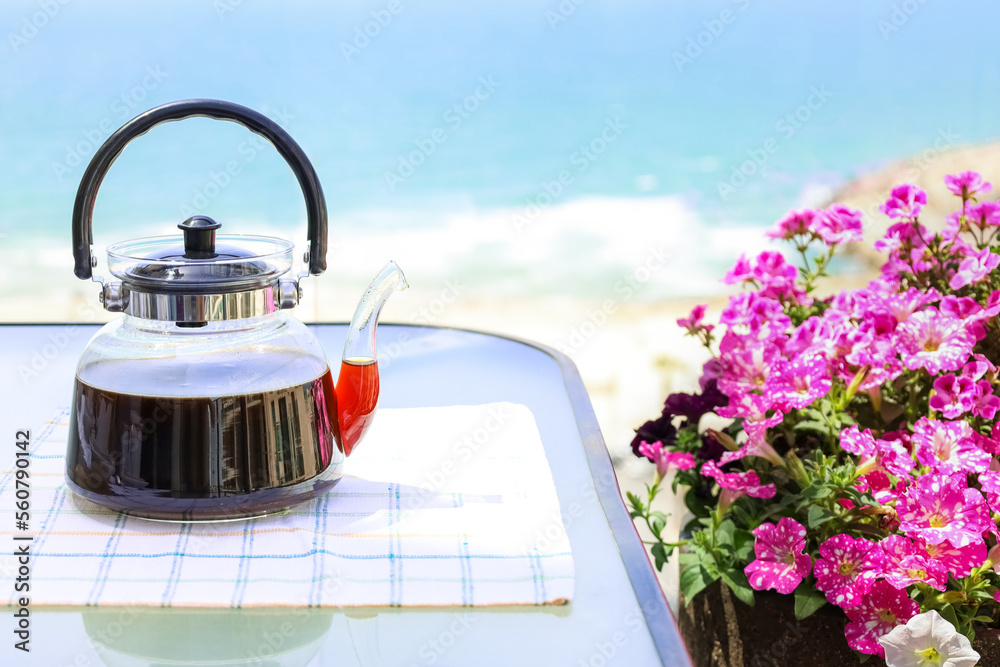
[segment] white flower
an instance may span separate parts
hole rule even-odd
[[[888,667],[976,667],[981,655],[974,651],[968,638],[958,633],[954,626],[940,615],[937,611],[932,610],[914,616],[904,624],[896,627],[878,640],[885,650],[885,657]]]

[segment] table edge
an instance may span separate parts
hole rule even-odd
[[[456,331],[500,338],[536,349],[555,360],[559,367],[570,401],[601,507],[607,520],[662,665],[690,667],[692,663],[680,635],[676,620],[667,603],[647,553],[623,501],[609,452],[581,376],[575,364],[569,356],[550,346],[514,335],[464,327],[385,321],[378,326],[418,328]],[[0,322],[0,327],[53,326],[104,326],[99,322]],[[348,322],[320,321],[316,322],[303,322],[308,326],[347,326]],[[596,483],[599,478],[609,475],[615,483],[604,485]]]

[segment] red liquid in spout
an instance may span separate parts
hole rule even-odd
[[[341,444],[345,455],[350,455],[357,443],[363,438],[373,419],[379,394],[379,378],[377,362],[371,359],[353,359],[343,360],[336,386],[336,401]]]

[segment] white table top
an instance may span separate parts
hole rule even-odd
[[[378,343],[383,407],[416,407],[508,401],[525,404],[532,410],[549,459],[575,561],[577,594],[569,608],[494,608],[299,610],[62,609],[32,609],[31,654],[12,649],[12,616],[0,628],[9,638],[0,645],[1,664],[76,665],[122,665],[205,664],[302,665],[589,665],[690,665],[675,623],[619,495],[613,469],[582,381],[570,360],[552,349],[477,331],[381,324]],[[28,428],[38,432],[53,402],[37,398],[62,395],[70,402],[76,362],[97,325],[4,325],[0,327],[0,426],[11,457],[16,430]],[[312,325],[331,359],[338,359],[346,331],[345,325]],[[12,573],[1,573],[10,586]]]

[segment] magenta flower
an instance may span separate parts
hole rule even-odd
[[[977,446],[971,427],[964,421],[944,422],[923,417],[915,423],[912,439],[914,452],[918,461],[940,474],[948,475],[960,472],[976,473],[985,471],[989,467],[991,456]]]
[[[946,540],[938,544],[923,543],[922,547],[931,559],[939,563],[956,578],[963,578],[969,576],[972,570],[982,566],[987,557],[987,550],[984,542],[980,539],[962,547],[957,547]]]
[[[850,621],[845,628],[845,635],[850,648],[870,655],[878,655],[884,658],[884,648],[878,643],[878,639],[920,612],[920,605],[909,598],[905,591],[898,590],[884,582],[878,581],[872,586],[871,590],[863,599],[859,605],[845,610]]]
[[[983,180],[981,175],[977,172],[973,171],[966,171],[956,175],[945,175],[944,182],[947,188],[953,193],[967,199],[978,193],[986,194],[992,190],[992,184]]]
[[[992,201],[988,201],[966,207],[965,212],[969,225],[982,229],[989,227],[993,227],[1000,226],[1000,203]]]
[[[747,281],[753,279],[753,269],[751,263],[748,259],[745,254],[741,254],[732,268],[722,277],[722,282],[729,285],[742,283]]]
[[[784,466],[785,462],[768,441],[766,437],[768,428],[781,421],[782,416],[780,412],[776,416],[765,421],[752,421],[748,420],[744,422],[744,430],[747,435],[747,440],[740,449],[723,453],[719,460],[720,465],[724,465],[733,461],[741,459],[747,456],[755,456],[764,458],[776,466]]]
[[[899,352],[903,363],[909,370],[926,369],[932,376],[944,371],[959,370],[968,358],[976,341],[974,337],[965,327],[961,320],[942,313],[932,306],[916,313],[897,327]]]
[[[883,438],[876,440],[877,459],[879,466],[897,477],[905,477],[915,466],[910,451],[904,443],[908,442],[907,434],[896,432],[883,434]]]
[[[886,556],[874,542],[842,534],[832,537],[819,546],[820,558],[816,560],[814,567],[817,589],[823,591],[830,602],[846,609],[861,604],[863,596],[868,593],[881,570]]]
[[[673,452],[665,448],[662,442],[658,441],[651,444],[643,440],[639,446],[639,453],[656,464],[657,481],[665,477],[672,466],[680,470],[688,470],[695,466],[695,462],[692,454],[685,452]]]
[[[956,290],[979,281],[1000,265],[1000,255],[991,252],[989,248],[985,248],[974,256],[966,257],[961,263],[958,270],[950,279],[949,286]]]
[[[792,518],[780,518],[778,524],[763,523],[753,531],[756,538],[754,547],[757,558],[745,568],[745,572],[752,587],[758,590],[774,589],[783,594],[790,594],[810,572],[812,565],[811,557],[803,552],[806,540],[806,529]]]
[[[941,413],[948,419],[954,419],[971,410],[976,403],[978,393],[976,385],[970,378],[963,376],[958,376],[949,373],[935,379],[933,386],[935,393],[930,397],[929,404],[930,408]]]
[[[744,495],[760,498],[772,498],[776,493],[776,488],[774,484],[762,484],[757,473],[753,471],[745,472],[724,473],[713,461],[707,461],[702,467],[701,472],[704,476],[713,478],[721,488],[719,507],[720,512],[724,513],[735,500]]]
[[[856,424],[841,431],[840,436],[840,443],[843,449],[858,456],[874,456],[876,453],[876,447],[875,440],[868,428],[861,432]]]
[[[863,216],[861,212],[839,204],[834,204],[829,209],[820,212],[813,221],[812,230],[829,245],[834,245],[847,242],[862,240]]]
[[[989,508],[994,512],[1000,511],[1000,472],[989,471],[980,474],[978,477],[978,482],[982,490],[985,494]]]
[[[980,380],[976,386],[976,391],[977,395],[972,410],[973,414],[987,420],[993,420],[998,410],[1000,410],[1000,398],[993,393],[993,385],[987,380]]]
[[[928,543],[938,544],[947,540],[954,546],[963,547],[978,541],[982,542],[982,533],[994,527],[985,500],[980,492],[967,486],[965,474],[946,475],[938,474],[930,474],[919,477],[900,497],[896,507],[900,525],[900,530],[912,537],[917,537]]]
[[[702,323],[708,305],[696,305],[687,318],[681,318],[676,321],[677,325],[682,328],[686,328],[690,332],[694,333],[700,330],[704,330],[709,333],[714,329],[714,325]]]
[[[817,356],[808,356],[802,355],[790,363],[786,362],[781,363],[773,370],[763,388],[764,396],[781,411],[787,412],[791,409],[800,409],[809,405],[819,398],[826,396],[832,385],[825,360]]]
[[[801,211],[791,211],[783,218],[775,223],[765,234],[768,238],[790,240],[797,236],[807,236],[812,234],[812,223],[818,212],[811,209],[804,209]]]
[[[901,590],[917,582],[923,582],[939,590],[945,590],[948,579],[948,569],[940,562],[930,557],[925,548],[902,535],[894,534],[886,537],[879,544],[886,556],[882,572],[884,579],[894,587]]]
[[[892,189],[890,198],[880,207],[880,211],[892,218],[908,217],[913,218],[919,215],[923,205],[927,204],[927,192],[913,184],[903,184]]]

